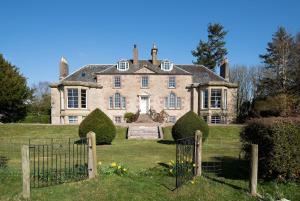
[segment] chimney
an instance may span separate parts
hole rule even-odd
[[[61,80],[65,78],[67,75],[68,77],[69,72],[68,63],[64,57],[62,57],[60,61],[59,67],[60,69],[60,73],[59,80]]]
[[[222,77],[227,81],[229,81],[229,63],[227,59],[226,58],[221,62],[220,69],[220,76]]]
[[[138,51],[137,46],[138,45],[134,44],[133,53],[133,64],[136,65],[138,64]]]
[[[158,65],[157,56],[157,54],[158,50],[155,44],[153,44],[153,46],[151,50],[152,62],[153,65]]]

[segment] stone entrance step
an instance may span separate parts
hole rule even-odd
[[[160,130],[159,126],[155,125],[130,125],[128,129],[128,139],[158,139],[161,137]]]
[[[148,114],[140,114],[138,118],[135,123],[154,123],[154,122]]]

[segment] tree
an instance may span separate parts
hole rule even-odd
[[[236,65],[231,69],[230,74],[230,81],[238,84],[237,95],[236,94],[237,106],[237,120],[241,123],[243,123],[248,117],[252,108],[252,102],[257,96],[257,85],[260,79],[262,73],[262,69],[261,66],[255,66],[249,67],[242,65]]]
[[[216,24],[209,24],[207,29],[208,35],[208,41],[206,42],[202,40],[201,39],[199,43],[195,50],[192,51],[192,55],[198,59],[192,63],[196,64],[203,65],[209,68],[210,69],[215,70],[216,66],[220,64],[227,54],[228,53],[226,48],[225,47],[225,43],[224,39],[227,33],[222,25],[218,23],[214,23]]]
[[[26,114],[26,104],[32,95],[32,91],[27,87],[26,82],[26,78],[19,72],[18,68],[6,61],[0,53],[0,84],[1,82],[0,89],[0,122],[15,122],[24,118]]]
[[[293,60],[294,46],[293,37],[286,31],[284,27],[279,27],[278,31],[274,34],[271,42],[269,42],[266,49],[268,52],[259,56],[262,60],[265,66],[263,79],[262,79],[259,87],[260,95],[263,96],[275,95],[279,93],[287,93],[289,86],[289,73],[294,66],[293,64]]]
[[[42,82],[37,83],[39,84],[33,84],[32,91],[33,89],[33,98],[32,100],[28,111],[33,114],[38,115],[42,114],[49,115],[50,115],[51,111],[51,103],[50,86],[49,88],[50,83],[46,81]]]

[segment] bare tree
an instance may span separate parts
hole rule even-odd
[[[236,65],[231,68],[230,73],[230,81],[238,84],[238,88],[236,100],[237,100],[237,110],[238,120],[243,121],[244,121],[249,112],[252,101],[257,97],[257,87],[260,80],[262,76],[262,67],[260,66],[254,66],[250,67],[243,65]]]

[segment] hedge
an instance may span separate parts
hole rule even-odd
[[[243,148],[246,154],[246,158],[250,156],[250,149],[251,143],[258,144],[259,150],[259,177],[266,179],[293,180],[300,181],[300,119],[284,118],[258,118],[250,121],[240,134],[243,145]]]
[[[180,118],[179,118],[175,124],[172,128],[172,135],[174,140],[176,140],[192,136],[194,136],[196,130],[200,130],[202,133],[203,141],[205,141],[208,136],[209,132],[209,129],[207,123],[200,117],[195,113],[191,111],[188,112]]]
[[[87,132],[93,131],[96,135],[96,143],[97,145],[104,144],[111,144],[112,140],[115,138],[116,134],[116,130],[115,126],[110,118],[103,112],[99,109],[96,109],[90,113],[81,123],[79,126],[79,136],[82,137],[86,137]]]

